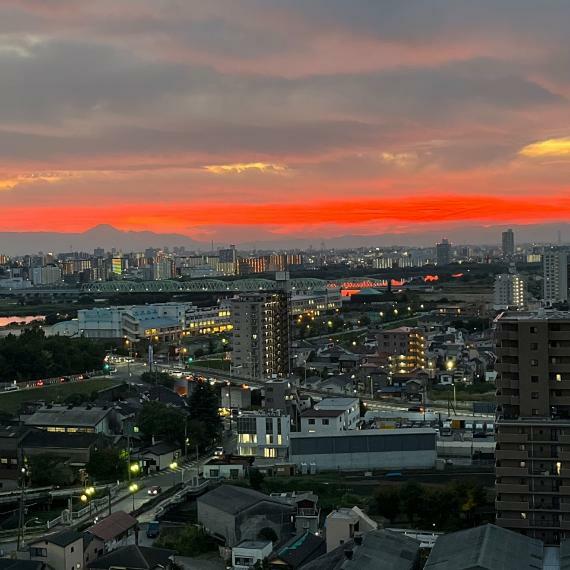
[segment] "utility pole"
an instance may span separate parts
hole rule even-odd
[[[23,543],[24,533],[25,505],[25,496],[26,478],[28,474],[27,461],[25,457],[23,459],[23,466],[21,467],[20,480],[20,494],[19,507],[18,524],[17,547],[18,552]]]

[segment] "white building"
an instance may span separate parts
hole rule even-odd
[[[568,279],[569,263],[568,251],[560,248],[550,248],[544,250],[543,255],[544,285],[544,301],[551,303],[563,302],[568,300],[568,291],[569,283]]]
[[[259,562],[263,562],[271,553],[273,549],[273,545],[271,541],[260,541],[244,540],[232,548],[232,570],[249,570],[255,566]]]
[[[31,276],[31,280],[34,285],[51,285],[58,284],[62,282],[62,272],[60,268],[54,265],[49,265],[41,267],[36,267],[32,268]]]
[[[523,277],[515,273],[509,273],[496,275],[494,287],[494,308],[497,310],[504,310],[511,308],[522,310],[526,307],[528,297],[526,283]]]
[[[378,529],[377,523],[371,519],[358,507],[355,506],[351,508],[340,508],[333,511],[327,515],[325,524],[326,534],[327,552],[329,552],[337,547],[354,539],[355,535],[361,534]]]
[[[343,430],[350,430],[356,428],[360,415],[360,404],[358,398],[341,398],[326,398],[315,404],[314,409],[318,411],[342,411],[341,422],[340,421]]]
[[[268,458],[285,458],[288,453],[291,420],[289,415],[281,414],[280,410],[267,411],[245,412],[237,418],[238,450],[238,454],[244,456],[252,456]]]

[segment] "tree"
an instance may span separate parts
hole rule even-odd
[[[257,534],[258,539],[266,540],[270,541],[274,543],[278,540],[278,537],[274,529],[270,527],[265,527],[259,530],[258,536]]]
[[[402,507],[402,511],[405,513],[409,520],[410,524],[413,524],[414,518],[420,511],[421,509],[420,503],[422,502],[424,496],[424,492],[421,485],[414,481],[411,481],[404,484],[401,489],[400,496],[400,500]]]
[[[392,524],[400,512],[401,503],[399,490],[395,488],[382,487],[376,491],[373,497],[373,501],[371,506],[374,513],[382,516],[388,519]]]
[[[208,432],[208,440],[207,444],[211,445],[218,440],[222,430],[222,422],[219,415],[219,399],[218,394],[214,387],[207,382],[198,382],[196,385],[189,398],[189,411],[191,423],[188,432],[191,437],[196,435],[192,428],[200,424],[207,427]]]
[[[170,407],[160,402],[145,402],[138,418],[139,427],[143,434],[149,439],[154,436],[179,445],[184,445],[185,441],[185,426],[187,418],[184,412],[176,408]]]
[[[127,471],[127,458],[125,453],[116,448],[104,448],[91,453],[90,459],[86,466],[87,473],[95,480],[114,481],[123,479]]]
[[[65,458],[55,456],[48,454],[41,454],[30,458],[30,467],[32,483],[37,486],[48,486],[52,485],[67,486],[72,484],[76,480],[76,475],[72,469],[65,462]]]
[[[258,491],[261,490],[265,476],[258,469],[252,468],[249,472],[249,480],[251,488]]]
[[[141,380],[146,383],[160,385],[168,388],[172,390],[176,383],[176,379],[168,373],[162,372],[155,372],[144,372],[141,376]]]
[[[191,557],[206,553],[217,549],[216,543],[202,528],[192,525],[187,525],[181,528],[169,529],[162,532],[157,540],[155,541],[154,546],[167,549],[174,550],[178,555]]]

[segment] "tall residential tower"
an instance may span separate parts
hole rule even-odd
[[[496,508],[497,524],[552,544],[558,544],[562,538],[570,537],[570,312],[543,311],[503,313],[496,320],[497,381]]]
[[[243,377],[262,380],[277,377],[287,376],[289,372],[290,315],[288,294],[284,291],[259,293],[242,294],[231,301],[231,313],[233,329],[233,341],[232,364],[234,375]]]

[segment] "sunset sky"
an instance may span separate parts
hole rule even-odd
[[[528,224],[570,220],[570,0],[553,0],[2,0],[0,7],[0,231],[82,231],[101,223],[121,228],[185,234],[200,240],[235,241],[287,236],[324,238],[341,235],[448,231],[467,225]]]

